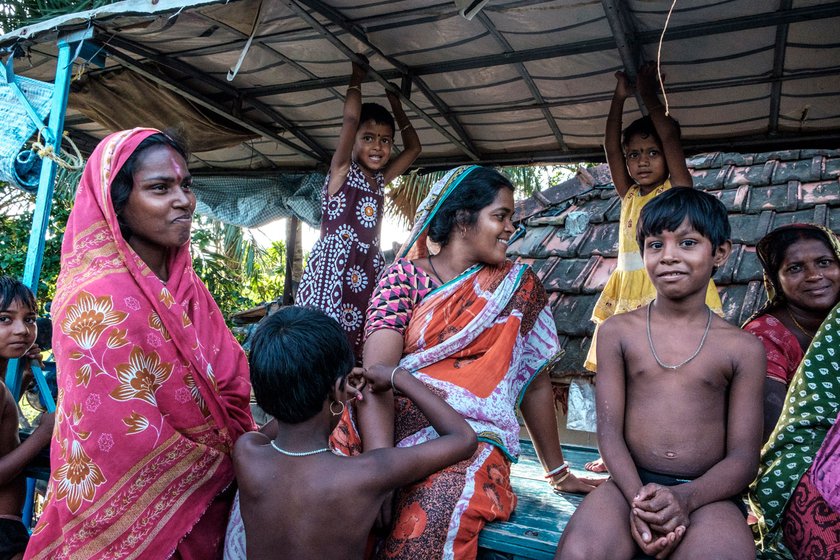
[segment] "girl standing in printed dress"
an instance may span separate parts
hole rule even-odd
[[[644,267],[636,237],[636,227],[642,208],[655,197],[672,188],[693,186],[692,178],[686,164],[678,123],[667,115],[658,97],[655,64],[648,63],[639,68],[637,84],[638,91],[650,115],[636,120],[621,132],[624,101],[635,93],[624,72],[616,72],[617,83],[607,120],[604,139],[606,156],[615,189],[621,200],[619,235],[618,263],[598,299],[591,318],[597,327],[583,367],[597,373],[596,346],[599,325],[611,316],[633,310],[647,304],[655,298],[656,293]],[[710,279],[705,302],[718,315],[722,315],[722,306],[714,283]],[[586,464],[586,469],[596,472],[607,472],[603,462],[599,459]]]
[[[398,96],[390,90],[386,92],[394,117],[381,105],[361,102],[361,83],[367,72],[365,67],[354,62],[344,106],[343,121],[338,143],[324,187],[320,236],[311,253],[295,301],[296,305],[317,307],[342,324],[357,360],[361,361],[365,312],[372,292],[385,263],[379,248],[385,185],[406,171],[421,152],[420,142],[401,105]],[[390,162],[395,130],[395,117],[405,148]]]

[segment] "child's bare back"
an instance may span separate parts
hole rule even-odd
[[[247,557],[256,559],[286,557],[303,560],[346,559],[358,560],[364,556],[366,541],[387,491],[379,484],[369,484],[372,472],[377,470],[374,451],[355,457],[340,457],[328,452],[305,457],[286,457],[274,450],[266,436],[256,433],[243,435],[237,446],[237,459],[250,468],[238,470],[241,501],[250,505],[241,511],[247,528]]]

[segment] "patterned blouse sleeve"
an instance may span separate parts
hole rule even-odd
[[[384,270],[378,285],[374,290],[367,311],[365,330],[366,338],[376,330],[387,329],[396,331],[404,335],[416,304],[415,298],[416,292],[416,278],[417,272],[409,260],[400,259]]]
[[[744,326],[745,330],[755,335],[764,345],[767,357],[767,377],[774,379],[788,385],[802,358],[802,354],[798,342],[781,323],[771,315],[762,315]]]

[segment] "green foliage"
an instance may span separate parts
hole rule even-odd
[[[23,277],[36,197],[0,181],[0,273],[17,277]],[[55,285],[59,270],[61,244],[68,216],[73,202],[75,187],[78,181],[78,173],[61,172],[57,175],[51,213],[45,240],[44,252],[37,294],[41,302],[50,301],[54,295]]]
[[[226,317],[232,313],[278,298],[284,286],[285,258],[285,243],[276,240],[267,250],[261,250],[250,235],[242,229],[200,216],[194,222],[192,248],[195,270],[206,285]],[[0,273],[20,278],[23,274],[36,197],[0,182]],[[57,178],[41,270],[38,297],[42,303],[53,299],[59,268],[62,239],[72,205],[79,176],[78,172],[74,174],[61,173]]]
[[[194,221],[191,247],[194,268],[198,276],[202,279],[227,319],[231,314],[277,298],[283,290],[285,274],[285,245],[283,241],[276,241],[266,250],[260,249],[252,236],[240,228],[204,217],[198,216]]]

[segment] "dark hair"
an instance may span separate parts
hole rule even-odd
[[[393,135],[396,130],[394,118],[386,108],[379,104],[375,103],[362,103],[359,123],[360,125],[371,120],[378,124],[386,125],[390,127]]]
[[[622,148],[626,149],[627,144],[632,137],[637,135],[643,138],[652,137],[661,148],[662,142],[657,132],[654,124],[650,116],[644,116],[634,121],[627,126],[622,133],[621,143]],[[681,132],[680,126],[677,120],[670,117],[669,117],[676,127],[677,135],[679,139]]]
[[[121,213],[129,198],[133,187],[133,175],[142,154],[151,148],[158,146],[168,146],[176,151],[187,161],[189,157],[185,141],[176,131],[167,129],[166,131],[150,135],[141,142],[113,178],[110,189],[112,204],[119,223],[121,233],[124,239],[128,240],[133,234],[122,218]]]
[[[28,307],[32,312],[37,312],[37,305],[35,297],[32,291],[19,280],[10,276],[0,276],[0,310],[8,309],[11,304],[16,301],[23,305]]]
[[[655,197],[642,208],[637,229],[637,240],[641,253],[644,254],[644,239],[649,236],[658,235],[664,231],[676,231],[686,218],[691,226],[699,233],[711,241],[712,253],[731,237],[731,230],[726,208],[721,201],[714,196],[700,190],[684,187],[675,187]]]
[[[777,296],[784,297],[779,280],[779,272],[787,250],[790,246],[799,241],[812,239],[821,241],[834,254],[831,243],[826,234],[821,229],[804,224],[792,224],[786,226],[782,226],[765,235],[756,245],[756,252],[765,272],[776,289]]]
[[[453,229],[457,227],[470,227],[476,224],[480,212],[494,201],[499,191],[504,188],[515,190],[509,179],[494,169],[486,167],[476,167],[470,171],[466,175],[441,205],[428,227],[428,238],[443,247],[448,244]]]
[[[319,412],[330,395],[336,380],[346,377],[355,365],[354,356],[345,334],[338,322],[319,310],[312,308],[288,306],[265,318],[257,328],[252,339],[249,360],[251,380],[257,403],[263,410],[283,423],[294,424],[308,420]]]

